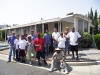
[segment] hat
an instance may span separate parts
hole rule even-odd
[[[68,28],[69,30],[69,27],[65,27]]]
[[[36,34],[39,35],[41,33],[39,32]]]
[[[34,32],[34,30],[31,30],[31,32]]]
[[[27,38],[31,37],[31,35],[28,35]]]
[[[57,48],[55,49],[56,51],[61,50],[60,48]]]

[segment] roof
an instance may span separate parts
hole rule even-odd
[[[77,17],[82,16],[86,18],[91,21],[90,19],[83,15],[79,14],[71,14],[73,15],[68,15],[64,17],[59,17],[45,20],[43,20],[35,22],[25,24],[21,25],[11,26],[12,27],[7,27],[0,29],[0,30],[4,30],[17,28],[29,26],[40,24],[53,22],[60,21],[66,21],[65,19],[69,17]],[[73,21],[70,21],[70,19],[67,21],[71,22]]]

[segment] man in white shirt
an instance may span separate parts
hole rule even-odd
[[[19,63],[20,59],[20,54],[18,50],[19,37],[19,35],[17,35],[17,39],[15,39],[14,44],[16,51],[16,61],[18,61]]]
[[[60,35],[59,31],[58,33],[57,30],[58,29],[54,28],[54,32],[52,33],[53,43],[53,47],[56,48],[58,47],[58,39]]]
[[[69,38],[70,42],[70,49],[72,52],[72,56],[73,54],[72,59],[76,58],[74,56],[74,50],[76,53],[76,57],[77,55],[76,59],[79,60],[78,55],[78,43],[79,39],[81,36],[77,31],[76,32],[74,27],[73,27],[71,32],[68,33],[66,37]]]

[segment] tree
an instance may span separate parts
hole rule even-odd
[[[100,26],[100,14],[99,16],[99,21],[98,22]]]
[[[72,15],[74,13],[72,12],[71,12],[66,15]]]
[[[11,25],[6,24],[6,27],[11,27]]]
[[[94,33],[97,34],[98,32],[98,14],[96,9],[95,11],[93,24],[95,26],[94,29]]]
[[[88,18],[90,18],[90,15],[88,11]]]
[[[93,15],[92,6],[91,8],[89,17],[92,21],[92,25],[93,23],[93,19],[94,21]]]

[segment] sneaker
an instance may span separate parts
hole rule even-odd
[[[41,66],[41,63],[38,63],[38,66]]]
[[[79,60],[78,56],[76,59]]]
[[[52,72],[54,70],[51,68],[50,67],[49,72]]]
[[[74,57],[72,57],[72,60],[76,58]]]
[[[66,69],[65,68],[65,73],[68,74],[68,70]]]
[[[47,63],[44,59],[44,64],[47,65]]]
[[[6,62],[8,63],[12,61],[10,60],[8,61]]]
[[[32,61],[29,61],[29,64],[32,65]]]

